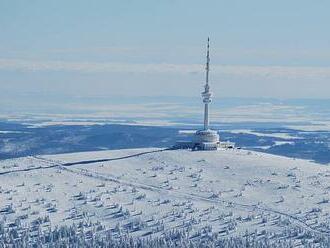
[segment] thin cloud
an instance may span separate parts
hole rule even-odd
[[[141,64],[119,63],[84,62],[52,61],[38,61],[18,59],[0,59],[0,70],[23,71],[65,71],[85,73],[99,73],[101,72],[116,73],[173,73],[184,74],[199,73],[203,72],[204,65],[200,64],[170,64],[166,63],[152,64]],[[303,66],[299,67],[287,66],[255,66],[233,65],[212,65],[211,69],[214,74],[242,77],[278,78],[287,78],[291,79],[304,78],[330,78],[330,67],[311,67]]]

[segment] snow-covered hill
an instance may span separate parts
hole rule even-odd
[[[296,245],[307,243],[317,244],[320,238],[330,238],[330,168],[307,161],[242,150],[197,151],[179,150],[168,150],[149,148],[90,152],[19,158],[0,161],[0,219],[5,230],[18,227],[38,226],[39,230],[44,231],[57,225],[68,225],[85,223],[86,230],[99,231],[95,226],[102,226],[101,230],[110,230],[119,236],[124,232],[133,237],[160,237],[162,233],[174,230],[189,231],[189,238],[200,238],[203,232],[215,233],[221,237],[245,236],[250,233],[260,238],[266,236],[273,240],[290,239]],[[293,234],[288,234],[288,229],[295,230]]]

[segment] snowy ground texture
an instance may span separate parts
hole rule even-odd
[[[146,247],[171,247],[187,245],[202,247],[220,246],[225,247],[244,247],[248,244],[257,247],[330,247],[330,169],[326,166],[307,161],[242,150],[197,151],[148,148],[77,153],[19,158],[0,161],[0,247],[6,247],[11,243],[19,247],[37,244],[58,244],[96,247],[111,243],[116,247],[121,247],[123,242],[132,247],[139,243]]]

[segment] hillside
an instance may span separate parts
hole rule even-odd
[[[224,238],[233,237],[241,237],[254,234],[259,239],[266,238],[275,241],[288,239],[296,245],[301,245],[306,243],[317,244],[322,239],[329,238],[330,228],[330,184],[330,169],[326,166],[307,161],[242,150],[199,151],[193,152],[186,150],[165,150],[154,148],[89,152],[19,158],[0,161],[0,218],[4,229],[37,226],[37,230],[45,231],[56,226],[77,224],[85,226],[85,231],[111,230],[113,234],[119,235],[126,233],[133,237],[160,237],[162,233],[177,230],[188,232],[191,239],[202,236],[204,232],[217,235]],[[293,233],[288,234],[288,230],[294,230]]]

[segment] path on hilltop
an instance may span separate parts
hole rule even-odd
[[[170,150],[169,148],[164,148],[166,149],[161,149],[143,152],[137,153],[134,154],[121,157],[111,158],[101,159],[89,160],[85,160],[73,162],[66,162],[68,163],[62,162],[58,162],[55,160],[48,159],[41,157],[37,156],[33,156],[31,157],[35,159],[46,163],[50,165],[47,166],[43,166],[27,168],[21,169],[11,170],[0,172],[0,176],[15,173],[26,172],[40,170],[55,168],[60,166],[64,167],[68,167],[76,165],[92,164],[97,163],[113,161],[126,159],[136,157],[147,154],[149,154]]]

